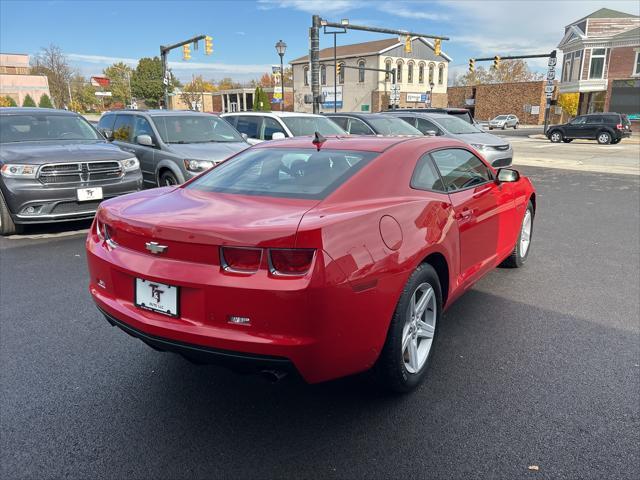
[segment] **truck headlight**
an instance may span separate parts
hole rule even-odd
[[[137,158],[133,157],[128,159],[122,160],[120,162],[122,167],[125,172],[129,172],[134,171],[139,169],[139,162]]]
[[[185,159],[184,164],[186,169],[191,172],[202,172],[211,168],[214,166],[214,162],[206,160],[191,160]]]
[[[37,170],[37,166],[32,165],[14,164],[4,164],[0,169],[2,176],[10,178],[22,178],[35,179]]]

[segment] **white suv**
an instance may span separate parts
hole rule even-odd
[[[325,116],[304,113],[286,112],[235,112],[220,115],[241,133],[245,134],[249,143],[254,144],[264,141],[282,139],[290,137],[313,135],[317,132],[325,136],[332,135],[349,135],[345,131]]]

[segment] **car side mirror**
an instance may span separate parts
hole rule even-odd
[[[437,132],[434,130],[428,130],[427,132],[426,130],[426,135],[429,136],[437,136]]]
[[[110,129],[102,128],[97,130],[109,141],[113,141],[114,137],[113,136],[113,131]]]
[[[142,135],[138,135],[136,138],[136,142],[140,145],[152,147],[154,146],[153,140],[152,140],[151,136],[144,134]]]
[[[274,132],[272,135],[272,140],[281,140],[286,138],[285,134],[281,132]]]
[[[513,169],[507,168],[500,168],[497,173],[496,180],[497,183],[510,182],[516,182],[520,179],[520,175],[518,171]]]

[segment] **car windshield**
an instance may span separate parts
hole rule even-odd
[[[152,118],[161,137],[164,142],[169,144],[174,143],[183,144],[200,143],[223,142],[244,142],[244,140],[237,131],[224,120],[212,115],[159,115]]]
[[[344,135],[347,133],[332,121],[325,117],[305,116],[282,116],[281,119],[290,130],[294,136],[302,136],[313,135],[317,132],[323,135]]]
[[[506,120],[508,117],[505,115],[500,115],[496,117],[495,116],[494,120],[498,120],[498,121],[502,120]]]
[[[30,141],[65,141],[70,140],[93,141],[100,141],[104,139],[82,117],[74,115],[63,115],[32,113],[34,114],[4,115],[0,116],[0,143],[10,143]]]
[[[437,121],[445,130],[452,134],[464,134],[483,133],[482,131],[473,125],[466,122],[458,118],[450,116],[445,117],[439,117]]]
[[[373,126],[377,134],[384,135],[422,135],[422,133],[402,119],[390,116],[381,116],[370,117],[366,120]]]
[[[184,188],[236,194],[307,199],[322,199],[337,188],[375,157],[378,153],[358,151],[304,149],[278,148],[255,148],[244,151],[198,178]]]

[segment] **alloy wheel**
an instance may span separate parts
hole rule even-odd
[[[551,140],[554,142],[558,142],[561,140],[561,136],[559,132],[553,132],[551,135]]]
[[[608,143],[610,142],[610,138],[609,134],[605,133],[601,133],[598,137],[598,139],[599,143],[604,144]]]
[[[435,331],[437,314],[437,307],[435,291],[430,284],[425,282],[419,285],[412,294],[407,310],[405,323],[402,336],[402,353],[404,365],[407,371],[412,374],[418,373],[424,366],[431,350]]]
[[[520,239],[520,257],[525,257],[527,253],[530,243],[531,237],[532,217],[531,210],[527,209],[524,216],[521,232]]]

